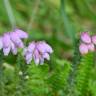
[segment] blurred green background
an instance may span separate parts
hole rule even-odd
[[[56,1],[52,0],[9,0],[13,13],[16,24],[17,27],[23,29],[23,30],[28,32],[30,35],[29,34],[30,41],[33,40],[46,40],[50,44],[52,45],[54,50],[56,51],[54,53],[57,57],[62,58],[70,58],[72,54],[72,41],[74,41],[74,36],[78,36],[81,31],[87,31],[96,32],[95,30],[96,28],[96,14],[95,10],[96,4],[96,0],[54,0]],[[4,4],[4,0],[1,0],[0,1],[0,34],[12,30],[11,24],[9,18],[10,18],[10,14],[8,18],[8,16],[5,4]],[[6,2],[8,0],[5,0]]]

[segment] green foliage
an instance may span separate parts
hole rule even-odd
[[[48,81],[50,85],[51,86],[53,91],[58,93],[59,91],[63,89],[63,90],[67,88],[65,87],[68,82],[67,82],[70,70],[71,70],[71,64],[67,61],[62,60],[61,62],[61,60],[57,60],[57,65],[56,66],[51,73],[51,76],[50,76]]]
[[[70,22],[69,17],[68,19],[67,15],[65,11],[65,8],[64,3],[65,5],[65,0],[61,0],[61,11],[64,22],[64,26],[68,36],[70,37],[68,38],[71,38],[73,45],[75,42],[75,29],[71,23]]]
[[[16,86],[15,84],[16,89],[15,92],[15,96],[18,96],[16,95],[21,96],[24,94],[22,93],[26,93],[25,88],[25,82],[24,78],[26,73],[26,68],[27,70],[26,64],[24,58],[20,52],[19,53],[17,57],[17,60],[15,68],[15,80],[16,78],[15,82]],[[21,73],[20,74],[20,72],[21,72]]]
[[[90,93],[91,91],[92,96],[96,96],[96,62],[93,67],[95,68],[92,68],[91,73],[91,77],[89,79],[89,87],[88,85],[89,89]]]
[[[79,51],[79,48],[80,40],[78,39],[75,40],[74,49],[73,57],[72,61],[73,59],[72,64],[72,71],[70,73],[69,82],[72,87],[74,83],[74,78],[76,74],[76,72],[78,65],[79,64],[81,59],[81,55]]]
[[[3,74],[4,76],[3,71],[3,63],[4,57],[1,51],[0,52],[0,92],[2,96],[6,95],[5,94],[5,90],[4,81],[4,77]]]
[[[19,28],[18,27],[29,33],[29,38],[27,43],[26,41],[26,45],[28,45],[28,42],[34,40],[44,40],[48,42],[52,47],[54,51],[54,55],[49,59],[52,59],[48,62],[45,61],[45,64],[43,65],[36,66],[33,61],[31,64],[27,65],[25,62],[24,58],[21,54],[21,52],[18,53],[18,55],[14,56],[12,54],[8,55],[10,56],[4,57],[1,49],[0,54],[0,96],[96,96],[96,62],[92,62],[96,61],[96,57],[94,60],[94,57],[92,53],[82,56],[81,55],[79,51],[79,45],[80,43],[79,38],[80,32],[78,31],[85,31],[89,30],[95,33],[96,29],[96,16],[95,11],[96,7],[96,0],[7,0],[9,3],[4,3],[5,0],[0,0],[0,34],[4,34],[2,33],[7,32],[10,30],[12,30],[11,26],[15,25],[15,24],[10,24],[14,21],[14,23],[17,22],[15,27]],[[14,18],[12,22],[12,14],[7,15],[10,10],[11,7]],[[74,50],[74,57],[73,54],[73,48]]]
[[[78,65],[78,68],[76,74],[75,82],[74,89],[76,96],[86,96],[88,92],[89,79],[90,79],[92,67],[93,65],[93,55],[94,57],[93,53],[90,53],[82,57],[81,63]]]
[[[28,65],[27,73],[26,76],[25,75],[26,82],[25,80],[26,84],[26,88],[25,92],[27,89],[28,93],[27,91],[28,94],[26,95],[30,96],[28,95],[33,96],[31,95],[35,96],[39,96],[37,95],[42,96],[47,96],[47,95],[49,91],[48,85],[47,82],[49,68],[47,64],[40,66],[33,65],[35,64],[33,63],[30,65]],[[28,79],[26,79],[26,78],[27,75]]]
[[[2,92],[3,96],[40,96],[65,96],[63,95],[70,96],[90,96],[90,94],[93,96],[95,96],[96,95],[95,86],[96,79],[94,78],[96,77],[94,73],[93,66],[93,57],[94,57],[93,53],[88,53],[90,54],[85,55],[82,57],[80,62],[77,66],[75,70],[75,76],[73,77],[74,81],[74,85],[72,86],[70,86],[69,81],[70,76],[70,72],[72,72],[73,68],[71,63],[66,60],[64,60],[56,59],[54,62],[53,67],[47,64],[36,66],[33,62],[30,64],[29,65],[25,64],[24,58],[19,54],[17,57],[17,62],[15,66],[15,69],[14,67],[10,65],[5,63],[3,64],[4,66],[3,75],[5,76],[2,76],[4,80],[3,79],[4,86],[3,84],[1,88],[5,89]],[[92,74],[95,77],[93,78],[92,79]],[[1,77],[0,80],[2,81]]]

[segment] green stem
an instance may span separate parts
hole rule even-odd
[[[1,96],[5,96],[4,93],[4,84],[3,71],[3,57],[1,51],[0,52],[0,92]]]
[[[32,28],[34,26],[32,26],[35,19],[38,11],[39,9],[40,0],[36,0],[34,6],[34,10],[32,10],[32,15],[30,17],[30,22],[28,23],[27,32],[29,32]]]
[[[68,36],[71,38],[73,45],[75,44],[75,29],[73,25],[72,26],[72,22],[70,22],[65,10],[64,4],[65,2],[65,0],[61,0],[61,14],[63,18],[64,26],[64,27],[66,31]]]
[[[86,92],[87,93],[89,89],[88,88],[89,84],[88,86],[89,79],[91,76],[91,71],[93,67],[94,61],[93,63],[94,59],[93,61],[94,57],[94,54],[92,53],[88,53],[87,55],[83,56],[79,66],[78,65],[78,69],[76,73],[77,73],[75,77],[75,81],[76,79],[75,83],[74,88],[73,87],[74,91],[77,91],[73,93],[77,94],[75,95],[73,96],[86,96]]]
[[[25,87],[25,80],[26,70],[26,66],[24,60],[24,59],[21,54],[20,52],[18,56],[17,55],[17,60],[15,72],[16,76],[16,91],[15,96],[20,96],[25,94],[27,92],[24,91]],[[23,72],[22,73],[20,76],[19,72]]]
[[[69,82],[71,86],[71,88],[74,84],[74,79],[77,69],[79,63],[80,65],[81,55],[79,51],[79,47],[80,41],[78,38],[75,42],[74,50],[74,54],[72,64],[72,70],[70,74]]]
[[[9,0],[3,0],[5,8],[7,12],[9,19],[10,22],[13,29],[14,29],[16,25],[15,18],[12,11],[12,8],[10,4]]]

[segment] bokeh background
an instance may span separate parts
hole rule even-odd
[[[94,0],[54,0],[56,1],[52,0],[9,0],[13,13],[15,21],[14,19],[14,21],[16,24],[17,28],[21,28],[22,29],[30,34],[30,40],[45,40],[49,42],[53,47],[55,51],[56,56],[60,58],[64,58],[62,57],[68,58],[72,55],[70,51],[72,51],[72,42],[74,38],[74,35],[77,36],[79,35],[81,31],[88,31],[95,32],[96,24],[96,11],[95,13],[96,1]],[[8,9],[6,6],[8,4],[5,4],[7,0],[0,0],[0,32],[1,34],[8,31],[12,30],[12,28],[11,23],[9,18],[11,17],[10,14],[10,9],[9,12],[9,17],[7,13]]]
[[[75,39],[80,37],[80,33],[84,31],[88,31],[93,34],[94,33],[96,33],[96,0],[0,0],[0,35],[1,35],[6,32],[11,31],[12,31],[14,27],[19,28],[29,33],[29,39],[26,41],[27,43],[34,40],[36,41],[39,40],[44,40],[51,45],[54,51],[51,61],[47,62],[49,65],[46,67],[50,66],[50,70],[54,69],[59,63],[59,65],[66,61],[63,60],[69,60],[65,62],[72,62],[73,55],[74,51],[74,45]],[[13,64],[15,61],[15,57],[13,56],[9,56],[6,58],[6,62],[4,63],[5,73],[5,82],[8,82],[4,85],[8,86],[5,88],[8,89],[5,93],[10,94],[7,96],[16,96],[11,94],[15,93],[10,89],[12,89],[14,85],[10,83],[14,81],[13,77],[14,77],[12,73],[14,69],[15,64]],[[58,96],[60,95],[56,95],[58,93],[56,92],[51,94],[48,90],[46,86],[41,87],[41,91],[35,88],[37,86],[39,86],[38,88],[40,88],[40,87],[36,81],[34,84],[34,82],[32,83],[35,89],[32,89],[35,95],[29,95],[28,96]],[[89,90],[95,90],[96,86],[93,84],[94,86]],[[35,69],[33,66],[33,73],[35,74],[36,67]],[[37,71],[37,74],[39,74],[40,70],[42,71],[43,69],[39,69],[39,71]],[[60,91],[61,96],[64,96],[63,92]],[[43,87],[46,87],[46,92],[43,90]],[[57,83],[59,83],[53,80],[53,84],[54,86],[54,82]],[[90,96],[96,96],[96,92],[95,95],[87,95]],[[42,76],[47,74],[44,74],[39,78],[44,77]],[[27,96],[27,95],[18,95],[21,96]],[[43,95],[43,91],[45,92]],[[49,92],[51,95],[47,95],[49,94]],[[94,71],[93,69],[92,73]],[[55,72],[54,70],[53,74]],[[43,83],[41,84],[40,82],[41,86]],[[48,94],[46,95],[45,94],[45,93]],[[55,95],[53,95],[52,95],[54,93]],[[50,76],[51,72],[49,75]],[[96,77],[95,75],[94,78]],[[60,85],[55,85],[58,86]],[[3,95],[6,96],[8,95]],[[72,95],[67,95],[70,96]]]

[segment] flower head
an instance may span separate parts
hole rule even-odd
[[[86,54],[90,51],[91,52],[95,51],[95,47],[94,44],[96,44],[96,36],[91,36],[87,33],[89,32],[83,32],[81,35],[81,43],[79,47],[79,50],[81,54]]]
[[[28,47],[24,50],[24,53],[27,64],[29,64],[33,58],[36,65],[37,64],[38,66],[39,63],[42,64],[44,63],[44,59],[45,59],[49,60],[50,58],[49,53],[50,55],[53,51],[50,45],[49,46],[46,42],[42,41],[38,41],[40,42],[34,42],[30,43]]]
[[[17,54],[17,48],[24,48],[24,45],[21,39],[23,38],[27,38],[28,37],[27,33],[19,29],[14,30],[13,32],[9,32],[5,33],[1,38],[0,36],[0,49],[3,49],[4,55],[7,56],[8,55],[10,51],[15,55]]]

